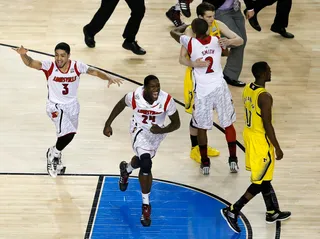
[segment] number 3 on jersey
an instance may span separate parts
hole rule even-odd
[[[155,116],[149,115],[150,116],[146,115],[142,115],[143,118],[142,123],[147,124],[148,124],[147,120],[151,121],[153,124],[155,121]]]
[[[245,109],[246,117],[246,124],[249,129],[251,127],[251,123],[252,117],[251,118],[252,114],[251,111],[247,109]]]
[[[67,95],[69,93],[68,84],[62,84],[63,86],[62,94],[65,95]]]
[[[207,68],[206,74],[211,73],[215,72],[214,71],[212,68],[213,64],[213,58],[209,56],[210,57],[206,57],[205,60],[205,61],[209,61],[209,66]]]

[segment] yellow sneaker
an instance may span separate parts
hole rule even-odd
[[[199,146],[196,146],[192,148],[191,147],[190,158],[194,160],[198,163],[201,163],[201,157],[200,153]]]
[[[208,149],[207,153],[209,157],[215,157],[220,155],[220,152],[216,149],[209,146],[208,145]]]
[[[190,154],[190,158],[194,160],[198,163],[201,163],[201,156],[198,144],[197,146],[193,147],[191,150]],[[209,146],[208,147],[208,152],[207,150],[208,157],[215,157],[220,155],[220,152],[216,149]]]

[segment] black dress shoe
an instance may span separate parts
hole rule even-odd
[[[84,37],[85,43],[89,48],[93,48],[95,47],[95,43],[94,36],[93,36],[89,34],[86,28],[86,27],[87,26],[83,27],[83,31],[85,38]]]
[[[243,87],[247,84],[238,80],[234,80],[229,78],[229,77],[224,75],[224,78],[227,83],[228,84],[234,86],[241,87]]]
[[[122,47],[125,49],[130,50],[135,54],[139,55],[143,55],[146,54],[146,51],[137,44],[137,41],[130,42],[125,40],[123,43]]]
[[[248,20],[251,26],[256,30],[260,32],[261,30],[261,26],[260,26],[258,21],[257,19],[257,15],[255,14],[254,16],[249,19]],[[244,11],[244,15],[246,16],[247,10],[246,8]]]
[[[277,27],[273,25],[272,25],[270,30],[276,33],[278,33],[285,38],[294,38],[294,35],[286,31],[286,29],[282,27],[282,28]]]

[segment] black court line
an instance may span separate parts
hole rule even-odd
[[[85,235],[84,239],[89,239],[91,234],[92,228],[94,221],[94,220],[96,214],[96,210],[99,208],[97,207],[100,197],[101,190],[104,176],[100,175],[98,181],[96,190],[93,203],[91,208],[91,212],[89,218]]]
[[[106,70],[98,67],[97,67],[87,64],[109,74],[116,76],[134,84],[141,86],[143,84],[134,80],[128,78],[112,72]],[[1,173],[0,171],[0,175],[48,175],[44,173]],[[275,239],[280,239],[281,227],[281,223],[279,220],[276,224],[276,232]],[[65,176],[99,176],[100,179],[101,174],[65,174]],[[54,57],[54,55],[30,49],[27,51],[40,54],[52,57]],[[225,134],[225,131],[222,127],[215,123],[213,123],[213,127],[214,126],[223,133]],[[13,48],[17,48],[17,46],[1,43],[0,42],[0,46],[8,47]],[[245,148],[244,147],[240,142],[236,141],[237,146],[244,152],[245,152]],[[184,103],[178,100],[174,99],[176,103],[184,107],[185,107]],[[248,220],[244,217],[243,216],[244,221],[246,220],[250,228],[251,232],[251,238],[252,236],[252,229],[250,224]],[[230,203],[223,199],[220,200],[223,201],[229,205],[230,205]],[[211,194],[208,192],[202,191],[209,195]],[[216,196],[214,197],[218,198],[220,197]],[[248,229],[248,234],[249,232],[249,227]],[[186,187],[190,187],[192,186],[188,186]],[[88,226],[87,229],[88,231]]]

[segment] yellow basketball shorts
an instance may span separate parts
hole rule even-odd
[[[190,67],[189,66],[186,70],[185,74],[184,85],[184,95],[185,111],[190,114],[192,114],[193,107],[194,101],[194,92],[193,85],[192,72],[192,68]]]
[[[273,178],[275,159],[275,154],[273,146],[267,137],[262,134],[257,134],[249,132],[248,133],[245,128],[243,134],[245,146],[245,152],[246,170],[251,171],[251,182],[255,184],[260,184],[264,181],[271,181]]]

